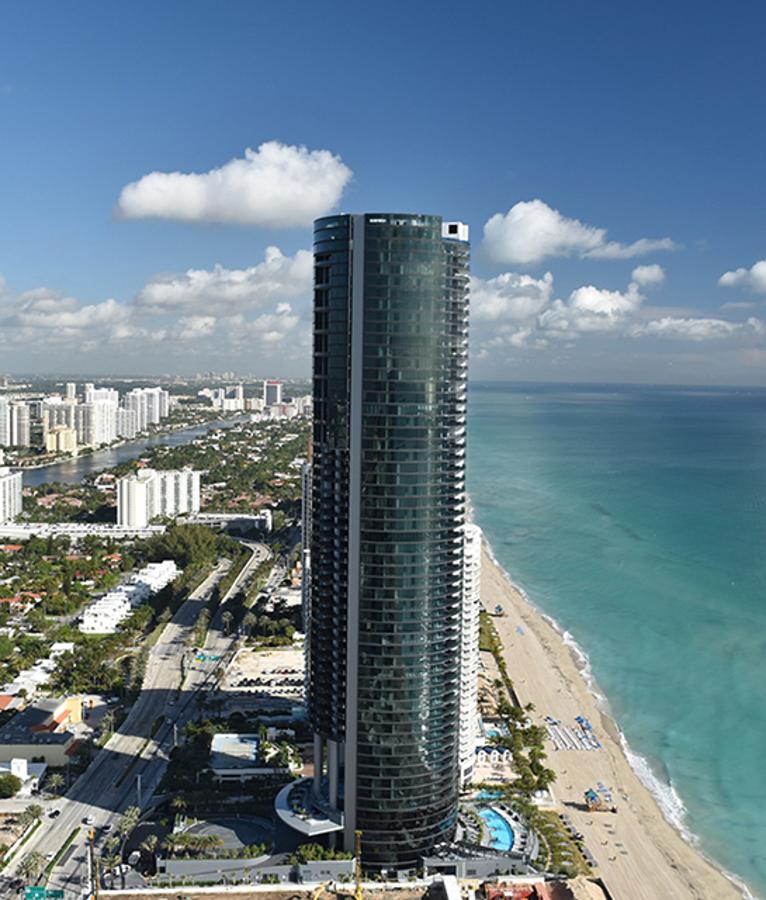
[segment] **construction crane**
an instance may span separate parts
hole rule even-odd
[[[330,881],[321,883],[313,892],[312,895],[312,900],[319,900],[319,898],[324,891],[326,887],[328,887],[331,883]]]

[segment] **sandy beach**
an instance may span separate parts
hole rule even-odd
[[[556,750],[552,741],[547,741],[548,764],[558,775],[552,790],[561,810],[566,812],[585,837],[585,844],[599,864],[597,871],[616,900],[657,900],[664,897],[693,898],[742,898],[740,890],[690,845],[664,818],[654,798],[632,770],[623,751],[616,723],[601,711],[580,670],[574,653],[556,630],[512,584],[484,548],[482,571],[482,602],[489,612],[500,604],[506,613],[492,618],[502,643],[506,664],[521,704],[534,703],[533,719],[543,725],[547,715],[576,730],[575,716],[581,715],[590,721],[603,748],[595,751]],[[619,812],[586,812],[583,807],[583,793],[601,783],[610,789]]]

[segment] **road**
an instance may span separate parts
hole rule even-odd
[[[145,806],[164,773],[174,741],[174,732],[197,714],[197,693],[213,678],[213,670],[188,665],[190,641],[197,618],[213,590],[229,569],[230,563],[223,560],[180,608],[165,628],[149,654],[142,690],[126,719],[61,801],[56,804],[61,814],[53,821],[46,815],[40,828],[6,869],[0,882],[0,894],[4,895],[9,881],[15,877],[20,860],[33,850],[45,855],[56,853],[74,830],[79,828],[77,835],[52,872],[47,886],[65,889],[67,898],[81,897],[89,882],[87,839],[90,826],[84,824],[87,817],[92,817],[98,841],[106,825],[116,826],[122,812],[129,806]],[[265,545],[250,543],[251,556],[221,602],[222,608],[269,553]],[[236,635],[225,636],[212,629],[216,651],[225,654],[236,639]],[[188,669],[181,692],[184,666]]]

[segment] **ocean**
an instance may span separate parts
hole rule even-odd
[[[469,391],[468,488],[475,516],[500,563],[543,612],[551,616],[587,656],[589,671],[625,736],[635,768],[652,787],[665,812],[716,864],[745,881],[756,896],[766,897],[766,421],[766,390],[761,389],[472,383]]]

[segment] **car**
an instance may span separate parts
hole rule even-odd
[[[45,857],[46,861],[51,862],[54,858],[55,854],[53,851],[49,851],[51,852],[46,853]]]
[[[103,827],[103,832],[104,834],[108,834],[112,831],[114,827],[112,823],[106,823]]]
[[[92,815],[88,815],[83,820],[85,825],[90,826],[94,825],[95,824],[95,820],[93,816]]]
[[[61,813],[61,809],[52,809],[49,814],[49,818],[54,819],[58,817]]]

